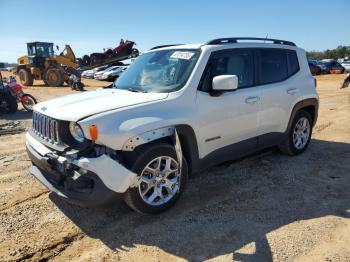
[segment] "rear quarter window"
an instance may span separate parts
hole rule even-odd
[[[287,55],[285,50],[281,49],[260,49],[260,61],[259,66],[260,68],[259,73],[260,84],[265,84],[277,82],[281,81],[287,78],[288,74]]]
[[[288,64],[288,76],[291,76],[298,72],[300,68],[299,65],[299,63],[296,51],[292,50],[287,50]]]
[[[258,65],[259,69],[259,84],[266,84],[278,82],[282,81],[297,73],[300,70],[298,58],[296,51],[292,50],[284,49],[271,49],[268,48],[264,49],[259,49],[259,61]]]

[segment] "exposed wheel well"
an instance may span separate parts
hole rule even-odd
[[[289,120],[287,131],[288,131],[295,116],[298,111],[303,110],[307,112],[311,115],[312,119],[312,125],[314,126],[316,123],[318,115],[318,100],[315,98],[311,98],[300,101],[296,104],[293,109]]]
[[[311,105],[309,106],[307,106],[300,109],[301,110],[303,110],[307,112],[311,115],[312,119],[312,123],[315,123],[315,107]]]
[[[193,130],[190,126],[186,125],[177,125],[176,128],[179,138],[183,155],[187,162],[189,170],[189,174],[191,174],[193,170],[196,170],[198,162],[198,151],[197,142],[195,134]],[[174,136],[166,136],[135,147],[133,151],[123,151],[122,154],[128,162],[133,161],[138,154],[146,148],[152,146],[157,143],[165,143],[174,146]]]

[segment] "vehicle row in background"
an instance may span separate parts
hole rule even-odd
[[[350,72],[350,60],[346,60],[348,61],[343,61],[341,64],[345,69],[346,72]]]
[[[346,70],[350,70],[343,66],[343,65],[345,62],[342,64],[341,64],[335,60],[331,59],[325,59],[320,61],[314,60],[308,60],[309,67],[311,72],[313,75],[326,74],[335,73],[339,73],[343,74]],[[349,69],[349,64],[348,67]]]
[[[122,73],[129,67],[129,65],[123,64],[124,65],[110,66],[104,66],[100,67],[90,70],[83,71],[81,75],[83,78],[87,78],[99,80],[108,81],[114,81],[118,78],[119,78]]]

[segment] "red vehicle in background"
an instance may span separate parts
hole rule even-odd
[[[310,61],[308,63],[310,70],[310,71],[312,74],[313,75],[317,75],[321,74],[322,70],[317,64]]]
[[[113,49],[107,49],[105,52],[101,53],[94,53],[90,54],[90,56],[87,55],[83,56],[83,58],[79,60],[80,64],[80,66],[98,66],[110,63],[112,63],[124,60],[130,57],[133,58],[138,56],[139,55],[139,51],[135,48],[134,49],[135,42],[127,40],[125,42],[122,38],[118,46]]]

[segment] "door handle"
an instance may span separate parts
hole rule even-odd
[[[260,100],[260,97],[256,96],[252,97],[249,97],[245,99],[245,103],[248,103],[246,104],[251,103],[255,103]]]
[[[286,92],[291,95],[293,95],[297,93],[298,89],[296,88],[290,88],[289,90],[288,88]]]

